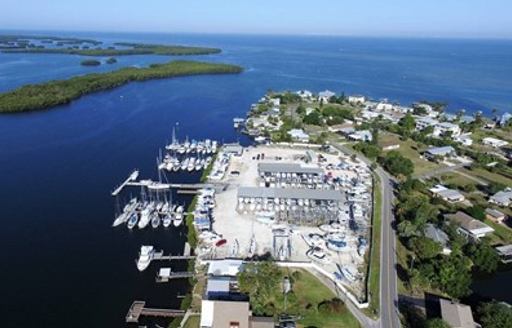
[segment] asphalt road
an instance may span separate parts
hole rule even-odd
[[[384,328],[391,328],[400,327],[398,303],[397,274],[396,235],[393,226],[395,219],[392,209],[394,200],[393,187],[393,178],[379,166],[375,171],[379,178],[381,183],[381,193],[382,197],[381,212],[382,217],[381,240],[381,251],[380,258],[381,262],[380,281],[380,303],[379,318],[377,325]],[[355,152],[342,145],[336,145],[335,147],[347,154],[352,154]],[[372,320],[363,321],[352,311],[365,327],[374,327]],[[357,157],[369,165],[372,165],[370,161],[358,153]]]

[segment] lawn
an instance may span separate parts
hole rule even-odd
[[[462,171],[470,175],[481,178],[488,181],[503,184],[510,186],[512,186],[512,179],[511,179],[499,174],[491,172],[485,169],[481,168],[476,168],[471,170],[463,169]]]
[[[419,175],[423,174],[427,172],[432,171],[441,167],[441,165],[434,163],[420,157],[422,155],[419,153],[425,149],[420,148],[416,142],[410,139],[406,140],[401,140],[399,136],[394,134],[382,132],[379,136],[379,140],[381,144],[392,143],[396,143],[401,146],[396,150],[401,154],[412,161],[415,167],[414,174]]]
[[[380,185],[380,181],[375,174],[374,193],[374,202],[373,215],[372,232],[371,251],[369,279],[368,283],[369,287],[370,307],[364,310],[364,311],[368,316],[375,317],[379,314],[379,289],[380,267],[380,255],[381,233],[381,213],[382,195]]]
[[[485,223],[495,229],[494,233],[492,234],[495,238],[491,237],[491,243],[494,244],[511,244],[512,242],[512,229],[509,228],[505,226],[494,222],[488,219],[485,219]]]
[[[288,302],[287,313],[300,316],[301,318],[298,322],[298,327],[317,327],[330,328],[345,327],[349,328],[354,327],[360,327],[357,320],[345,306],[337,313],[319,311],[318,306],[323,302],[331,300],[337,296],[313,275],[305,270],[299,269],[283,269],[283,274],[292,278],[292,290],[288,296]],[[277,288],[273,294],[269,297],[268,302],[273,304],[276,314],[284,312],[284,299],[281,288]]]

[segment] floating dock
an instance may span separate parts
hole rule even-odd
[[[137,179],[139,175],[139,171],[138,170],[134,170],[126,180],[112,192],[112,196],[117,196],[123,189],[123,188],[131,182],[136,180]]]
[[[171,268],[160,268],[160,269],[156,277],[156,282],[168,282],[169,280],[176,279],[188,278],[193,276],[195,274],[192,272],[187,272],[189,271],[181,272],[172,272]]]
[[[130,307],[126,316],[126,323],[138,323],[140,316],[164,317],[173,317],[184,316],[185,311],[181,310],[168,309],[160,308],[149,308],[145,307],[145,301],[134,301]]]

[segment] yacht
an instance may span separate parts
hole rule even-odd
[[[327,264],[331,263],[331,260],[322,249],[323,248],[318,247],[314,247],[309,250],[306,253],[307,256],[314,261],[318,262],[322,264]]]
[[[346,268],[345,266],[341,268],[341,272],[346,279],[347,280],[350,282],[354,282],[356,279],[356,275],[353,268],[347,267]]]
[[[157,229],[160,224],[160,218],[157,212],[154,212],[151,220],[151,224],[152,228]]]
[[[133,228],[137,223],[138,219],[138,215],[134,212],[131,216],[128,221],[127,226],[129,229],[133,229]]]
[[[142,229],[146,227],[150,221],[151,219],[151,215],[154,209],[154,202],[151,202],[148,206],[141,211],[141,216],[139,221],[138,224],[139,229]]]
[[[139,258],[137,262],[137,269],[140,271],[144,271],[149,265],[154,255],[154,247],[152,246],[141,246],[141,249],[139,254]]]
[[[173,222],[173,224],[175,227],[179,227],[182,224],[183,220],[183,213],[184,209],[181,205],[177,207],[175,215]]]
[[[195,158],[193,157],[191,158],[190,158],[187,168],[188,171],[190,172],[194,170],[195,168]]]
[[[189,159],[187,158],[181,162],[181,170],[184,170],[182,171],[186,170],[189,164]]]
[[[172,220],[172,216],[171,214],[167,214],[162,220],[162,223],[165,228],[169,227],[171,225],[173,218]]]

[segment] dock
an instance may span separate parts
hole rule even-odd
[[[174,260],[182,260],[195,259],[195,256],[191,255],[165,255],[164,256],[163,251],[159,252],[155,252],[155,253],[153,256],[153,260],[165,260],[169,261]]]
[[[145,307],[145,301],[134,301],[130,307],[126,316],[126,323],[138,323],[140,316],[164,317],[172,318],[173,317],[184,316],[185,312],[184,310],[179,310],[159,308],[149,308]]]
[[[194,272],[182,271],[184,272],[172,272],[171,268],[160,268],[160,269],[156,277],[156,282],[160,283],[163,282],[168,282],[169,280],[176,279],[180,279],[192,277],[194,276]]]
[[[112,193],[112,196],[117,196],[124,188],[127,185],[138,178],[139,172],[138,170],[134,170],[126,180],[121,183]]]

